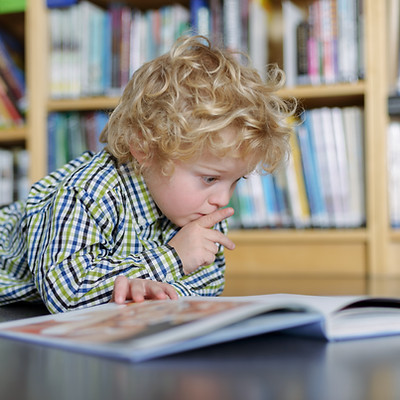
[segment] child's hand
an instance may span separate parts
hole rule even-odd
[[[169,244],[174,247],[182,261],[184,272],[187,274],[192,272],[201,266],[209,265],[214,262],[216,253],[218,252],[218,243],[231,250],[235,248],[234,243],[225,235],[219,231],[211,228],[219,222],[233,215],[234,211],[232,208],[224,208],[207,215],[203,216],[196,220],[187,224],[170,240]]]
[[[172,299],[178,299],[178,295],[173,286],[169,284],[145,279],[129,279],[124,276],[120,276],[115,279],[113,293],[111,301],[121,304],[128,300],[132,300],[135,302],[142,302],[147,299],[155,300]]]

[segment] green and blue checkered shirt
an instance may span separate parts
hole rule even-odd
[[[172,284],[180,296],[192,295],[213,296],[220,294],[224,286],[225,260],[221,246],[213,264],[200,268],[188,275],[184,274],[180,258],[176,252],[167,242],[180,230],[162,214],[152,199],[144,182],[128,165],[119,165],[106,150],[96,154],[86,153],[34,184],[26,202],[17,202],[0,210],[0,305],[22,300],[33,301],[42,300],[52,313],[96,305],[110,301],[115,278],[121,274],[131,278],[144,278]],[[226,234],[226,220],[214,227]]]

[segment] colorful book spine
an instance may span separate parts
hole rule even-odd
[[[210,8],[209,4],[207,0],[190,0],[190,13],[191,29],[194,34],[202,35],[208,37],[210,36],[211,28],[210,23],[211,25],[210,14]]]
[[[5,43],[4,38],[4,34],[0,34],[0,70],[2,71],[2,75],[12,89],[14,95],[18,100],[22,99],[25,95],[25,79],[23,71],[19,67],[15,62],[12,57]]]
[[[17,106],[8,95],[7,87],[4,81],[0,78],[0,103],[2,103],[2,108],[1,106],[2,113],[4,120],[6,126],[12,126],[14,125],[19,126],[23,125],[24,121],[23,117],[20,112]]]

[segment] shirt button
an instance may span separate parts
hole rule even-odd
[[[139,217],[138,220],[139,225],[144,225],[146,222],[145,218],[141,217]]]

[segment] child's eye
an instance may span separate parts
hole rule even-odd
[[[239,178],[235,181],[235,184],[241,180],[244,179],[248,179],[248,177],[247,176],[243,176]]]
[[[208,176],[204,176],[202,177],[203,181],[207,184],[211,184],[214,183],[217,179],[216,177]]]

